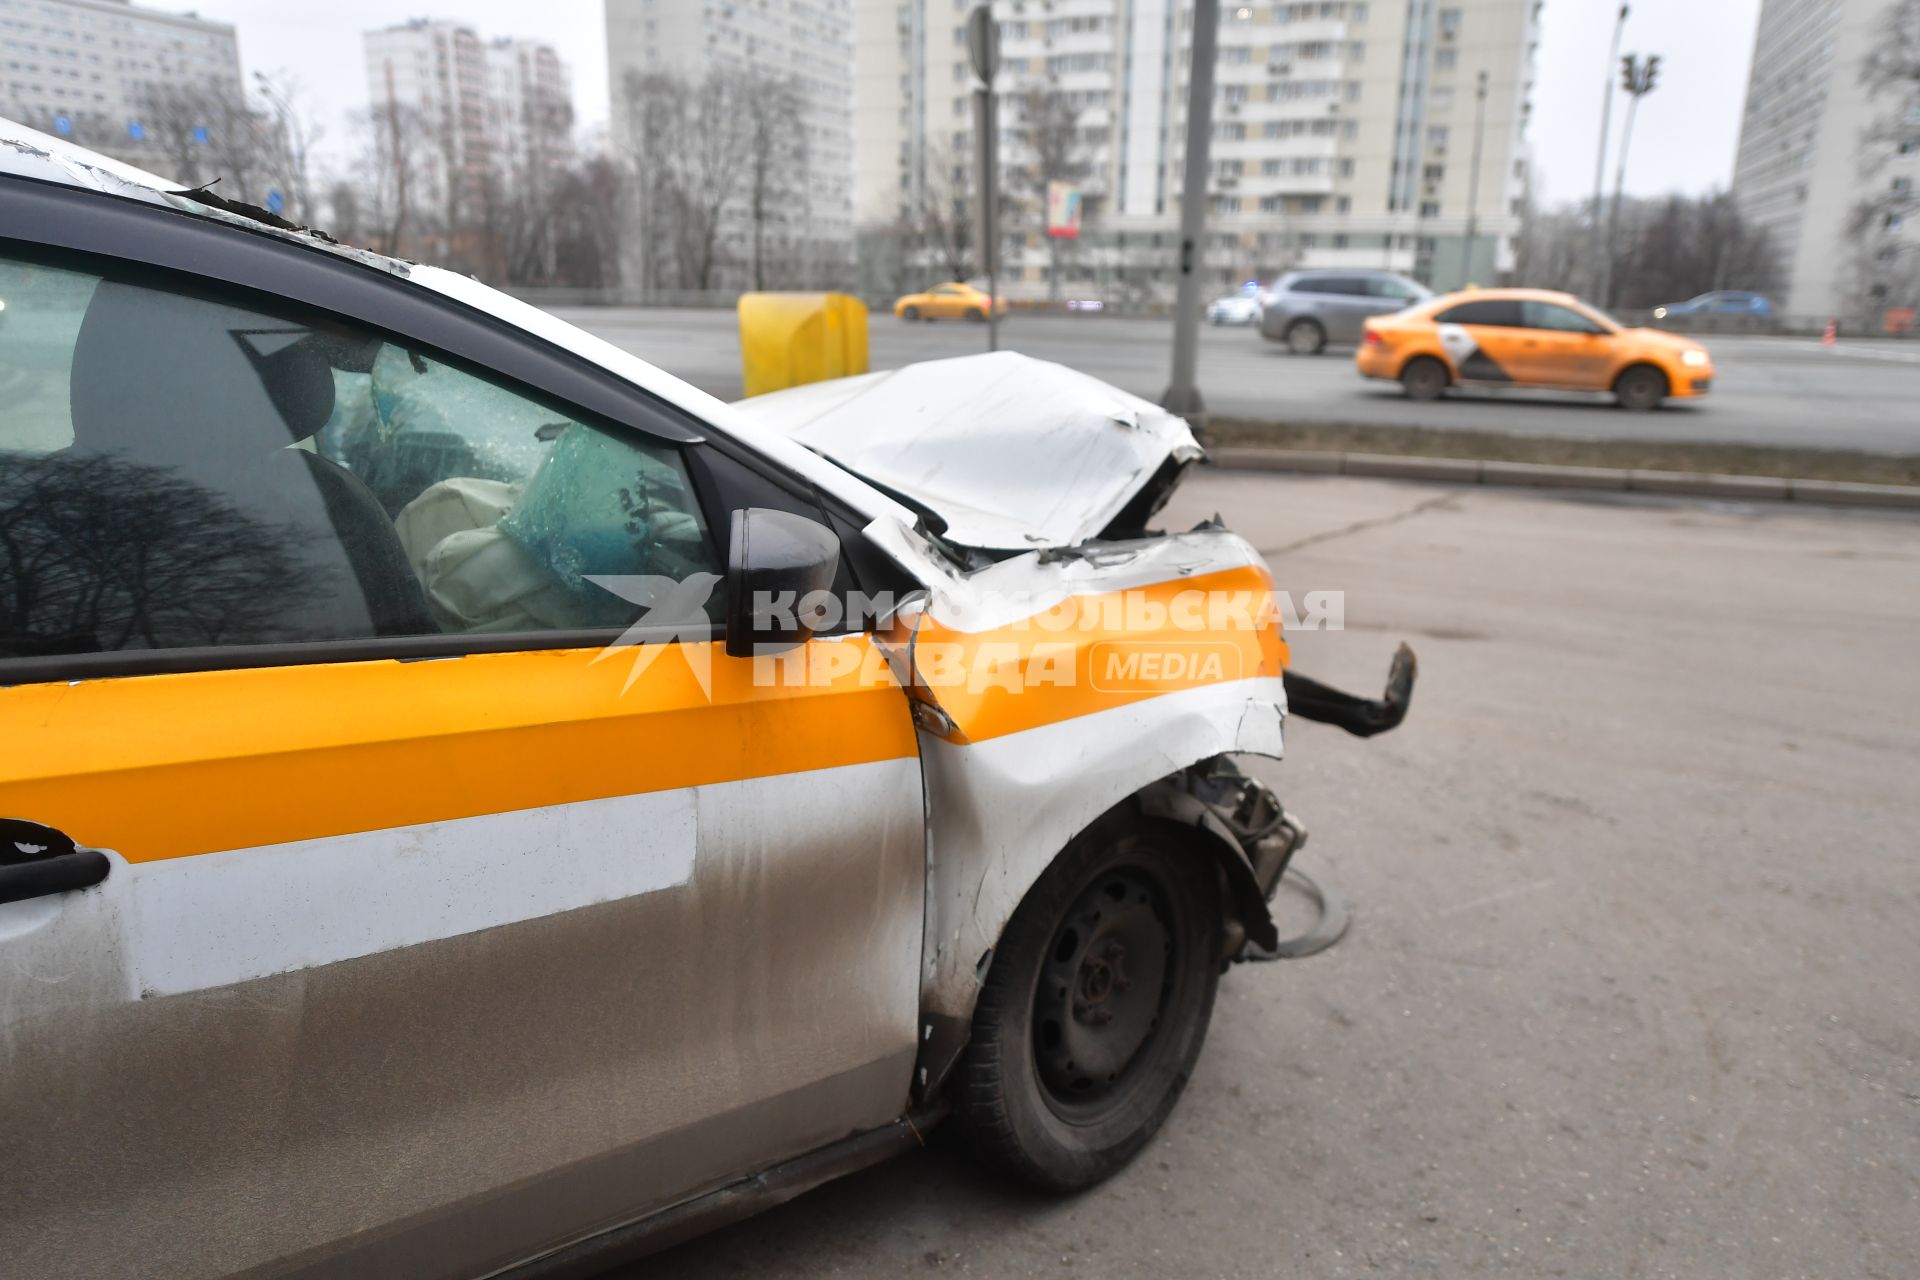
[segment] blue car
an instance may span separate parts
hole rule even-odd
[[[1657,307],[1652,311],[1655,319],[1683,315],[1737,315],[1770,316],[1773,310],[1770,300],[1761,294],[1744,291],[1716,291],[1699,295],[1686,301]]]

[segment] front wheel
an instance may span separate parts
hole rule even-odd
[[[1174,1107],[1203,1045],[1220,974],[1221,909],[1215,860],[1185,830],[1172,824],[1115,814],[1075,840],[1036,882],[1004,931],[981,992],[956,1087],[956,1113],[973,1149],[989,1166],[1042,1189],[1065,1192],[1090,1186],[1115,1173],[1146,1145]]]
[[[921,313],[919,307],[910,305],[902,309],[901,314],[902,319],[911,322],[915,322],[921,319]]]
[[[1634,412],[1644,412],[1658,407],[1668,393],[1668,385],[1664,374],[1652,366],[1640,365],[1628,369],[1619,376],[1614,387],[1617,402],[1621,408]]]

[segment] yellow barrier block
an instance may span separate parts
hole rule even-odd
[[[841,293],[761,293],[743,293],[737,305],[745,396],[754,396],[799,385],[869,372],[868,310],[857,298]]]

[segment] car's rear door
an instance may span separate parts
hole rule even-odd
[[[1315,293],[1315,312],[1324,318],[1328,339],[1335,342],[1349,342],[1358,340],[1365,317],[1372,313],[1375,303],[1368,295],[1365,277],[1331,275],[1308,279],[1301,287]]]
[[[1531,336],[1524,324],[1520,301],[1508,298],[1476,298],[1448,307],[1434,316],[1440,342],[1454,367],[1456,378],[1463,381],[1502,384],[1523,382],[1523,345]]]
[[[64,891],[33,863],[54,852],[17,825],[0,854],[0,905],[0,1239],[37,1274],[186,1277],[266,1270],[421,1276],[481,1274],[897,1115],[905,1104],[915,1040],[924,872],[919,774],[906,702],[863,635],[816,639],[810,680],[777,684],[719,649],[712,593],[725,560],[710,450],[684,419],[558,354],[364,267],[193,218],[78,194],[11,200],[0,246],[10,316],[0,349],[0,817],[32,821],[106,855],[102,883]]]

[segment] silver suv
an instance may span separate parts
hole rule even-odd
[[[1261,333],[1268,339],[1285,342],[1294,354],[1315,354],[1331,342],[1357,342],[1366,317],[1399,310],[1432,296],[1431,291],[1414,280],[1389,272],[1373,270],[1316,270],[1289,272],[1261,294]]]

